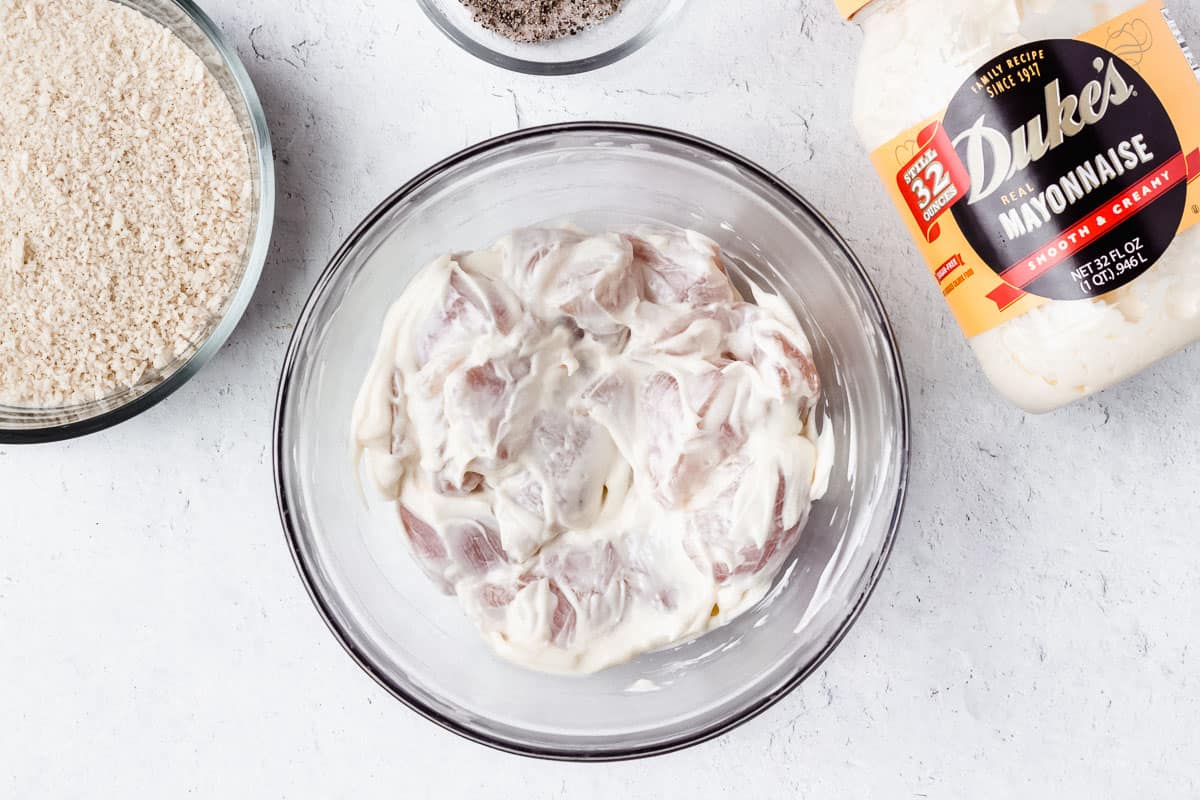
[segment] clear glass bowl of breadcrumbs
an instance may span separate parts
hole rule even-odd
[[[246,236],[230,291],[216,306],[207,325],[167,362],[146,371],[134,385],[121,387],[95,400],[54,406],[11,405],[0,402],[0,443],[30,443],[60,440],[91,433],[129,419],[156,404],[190,379],[223,346],[247,307],[258,282],[267,253],[273,220],[274,196],[274,172],[269,134],[263,109],[249,77],[232,47],[226,42],[213,22],[189,0],[112,0],[137,11],[166,28],[200,58],[230,102],[246,145],[250,182],[250,213]]]
[[[563,75],[585,72],[615,63],[644,46],[671,23],[688,0],[621,0],[617,12],[573,34],[547,41],[533,42],[514,41],[489,29],[475,19],[473,12],[463,0],[418,0],[419,4],[434,24],[463,49],[486,62],[512,71],[541,75]],[[495,0],[498,5],[510,7],[523,5],[520,1]],[[486,0],[470,0],[473,5],[486,6]],[[612,0],[602,0],[596,4],[601,7]],[[586,0],[582,0],[578,5],[587,6]]]

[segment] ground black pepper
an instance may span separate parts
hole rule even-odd
[[[604,20],[616,12],[624,0],[460,0],[472,14],[477,23],[513,41],[524,43],[538,43],[574,35]]]

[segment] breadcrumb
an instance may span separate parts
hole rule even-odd
[[[12,405],[50,407],[93,401],[159,376],[157,372],[188,355],[206,335],[239,281],[251,218],[250,152],[228,99],[200,58],[170,31],[135,10],[108,0],[0,0],[0,402]]]

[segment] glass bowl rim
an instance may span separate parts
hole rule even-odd
[[[660,34],[685,6],[689,0],[667,0],[668,5],[655,21],[628,39],[606,50],[591,56],[560,61],[538,61],[507,55],[477,41],[464,33],[448,19],[428,0],[418,0],[418,4],[426,16],[446,37],[472,56],[492,65],[518,73],[543,76],[558,76],[580,74],[612,65],[639,50]]]
[[[244,103],[255,148],[249,155],[252,164],[257,163],[260,180],[258,194],[259,213],[257,223],[249,240],[244,272],[230,299],[230,305],[192,355],[173,372],[144,392],[119,406],[89,418],[25,429],[0,428],[0,444],[37,444],[67,440],[101,431],[137,416],[165,399],[198,373],[224,345],[243,316],[260,280],[267,256],[274,223],[275,187],[273,152],[266,116],[256,89],[241,59],[216,25],[192,0],[159,0],[181,10],[197,27],[212,45],[229,71]]]
[[[907,494],[911,452],[910,417],[907,385],[895,334],[880,297],[860,261],[826,218],[786,182],[752,161],[707,140],[670,129],[633,123],[580,121],[530,127],[487,139],[442,159],[413,177],[379,204],[355,227],[331,258],[309,295],[292,333],[279,378],[273,422],[272,452],[277,508],[291,556],[308,596],[335,639],[360,669],[396,700],[431,722],[470,741],[510,754],[553,761],[602,763],[630,760],[672,753],[717,738],[761,714],[791,692],[821,666],[857,621],[885,570],[896,538]],[[660,742],[597,754],[569,750],[530,746],[486,733],[442,715],[393,681],[356,647],[319,590],[312,569],[301,552],[300,536],[284,474],[284,417],[299,351],[313,320],[313,309],[345,262],[380,220],[417,190],[462,163],[508,145],[561,133],[633,134],[696,149],[706,154],[727,160],[778,191],[817,224],[843,254],[870,302],[865,311],[872,315],[887,345],[887,367],[894,381],[899,412],[897,424],[899,438],[897,487],[886,534],[865,585],[830,639],[776,691],[755,700],[737,714],[696,731]]]

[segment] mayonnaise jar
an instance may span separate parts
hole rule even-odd
[[[1200,338],[1200,141],[1200,70],[1163,2],[1057,0],[838,0],[839,10],[863,26],[864,42],[857,75],[854,118],[859,135],[990,381],[1011,402],[1031,412],[1051,411],[1120,381]]]

